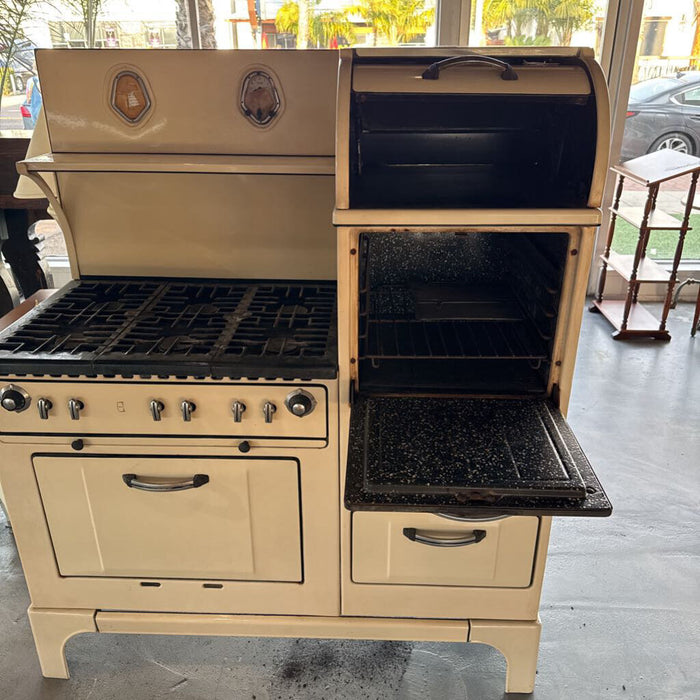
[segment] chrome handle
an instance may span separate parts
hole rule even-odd
[[[75,399],[69,399],[68,405],[70,416],[72,420],[79,420],[80,416],[80,411],[84,409],[84,404],[81,400]]]
[[[161,421],[161,416],[164,409],[164,404],[159,400],[150,400],[150,410],[152,417],[153,421]]]
[[[480,542],[485,538],[487,534],[485,530],[473,530],[470,536],[458,538],[437,538],[419,534],[419,531],[415,528],[403,528],[403,535],[410,540],[421,544],[438,547],[458,547],[470,545]]]
[[[436,513],[435,516],[455,521],[466,522],[477,522],[496,521],[511,517],[508,515],[484,516],[464,516],[448,513]]]
[[[205,474],[195,474],[191,479],[187,479],[164,481],[151,481],[140,478],[135,474],[123,474],[122,478],[124,482],[128,487],[146,491],[157,492],[169,492],[186,490],[200,487],[209,482],[209,476]]]
[[[432,64],[422,73],[421,78],[425,80],[438,80],[440,76],[440,71],[445,68],[464,63],[484,63],[502,69],[501,79],[511,81],[518,80],[518,75],[508,63],[489,56],[475,55],[456,56],[439,61]]]
[[[242,416],[246,409],[245,403],[238,401],[234,401],[232,404],[232,410],[234,422],[239,423],[242,421]]]
[[[266,423],[272,423],[274,413],[276,412],[276,405],[269,401],[264,404],[263,409],[264,418]]]
[[[41,398],[37,400],[37,404],[39,415],[41,420],[47,420],[49,416],[49,412],[53,406],[51,400],[45,398]]]
[[[190,422],[192,414],[196,409],[196,405],[192,402],[185,400],[181,402],[182,419],[186,422]]]

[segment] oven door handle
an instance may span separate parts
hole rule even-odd
[[[440,538],[432,537],[420,534],[416,528],[403,528],[403,535],[411,541],[430,546],[441,547],[460,547],[478,543],[482,541],[487,535],[487,531],[478,529],[473,530],[470,536],[457,538]]]
[[[148,481],[142,477],[140,478],[135,474],[123,474],[122,478],[125,484],[130,488],[134,488],[139,490],[155,492],[169,492],[186,490],[200,487],[209,482],[209,476],[205,474],[196,474],[190,479],[180,479],[168,481]]]
[[[518,75],[510,64],[498,59],[488,56],[470,55],[452,57],[432,63],[422,74],[421,78],[425,80],[438,80],[442,69],[455,65],[467,63],[481,63],[490,65],[501,69],[501,79],[511,81],[518,80]]]

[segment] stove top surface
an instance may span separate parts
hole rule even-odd
[[[116,278],[87,279],[73,282],[0,335],[0,371],[6,374],[131,375],[291,378],[332,378],[336,376],[337,356],[336,283],[327,281],[159,280]]]

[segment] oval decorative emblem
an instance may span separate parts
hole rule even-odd
[[[273,80],[269,74],[260,70],[256,70],[249,73],[244,80],[241,91],[241,108],[244,114],[257,126],[267,126],[279,112],[281,105],[279,94]]]
[[[111,99],[111,106],[118,115],[130,124],[136,124],[145,116],[151,106],[151,101],[143,80],[139,75],[131,71],[122,71],[114,78]]]

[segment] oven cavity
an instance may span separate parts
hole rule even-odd
[[[512,233],[473,233],[362,233],[360,240],[359,320],[358,354],[361,391],[440,394],[521,395],[545,394],[548,382],[568,243],[568,234]]]

